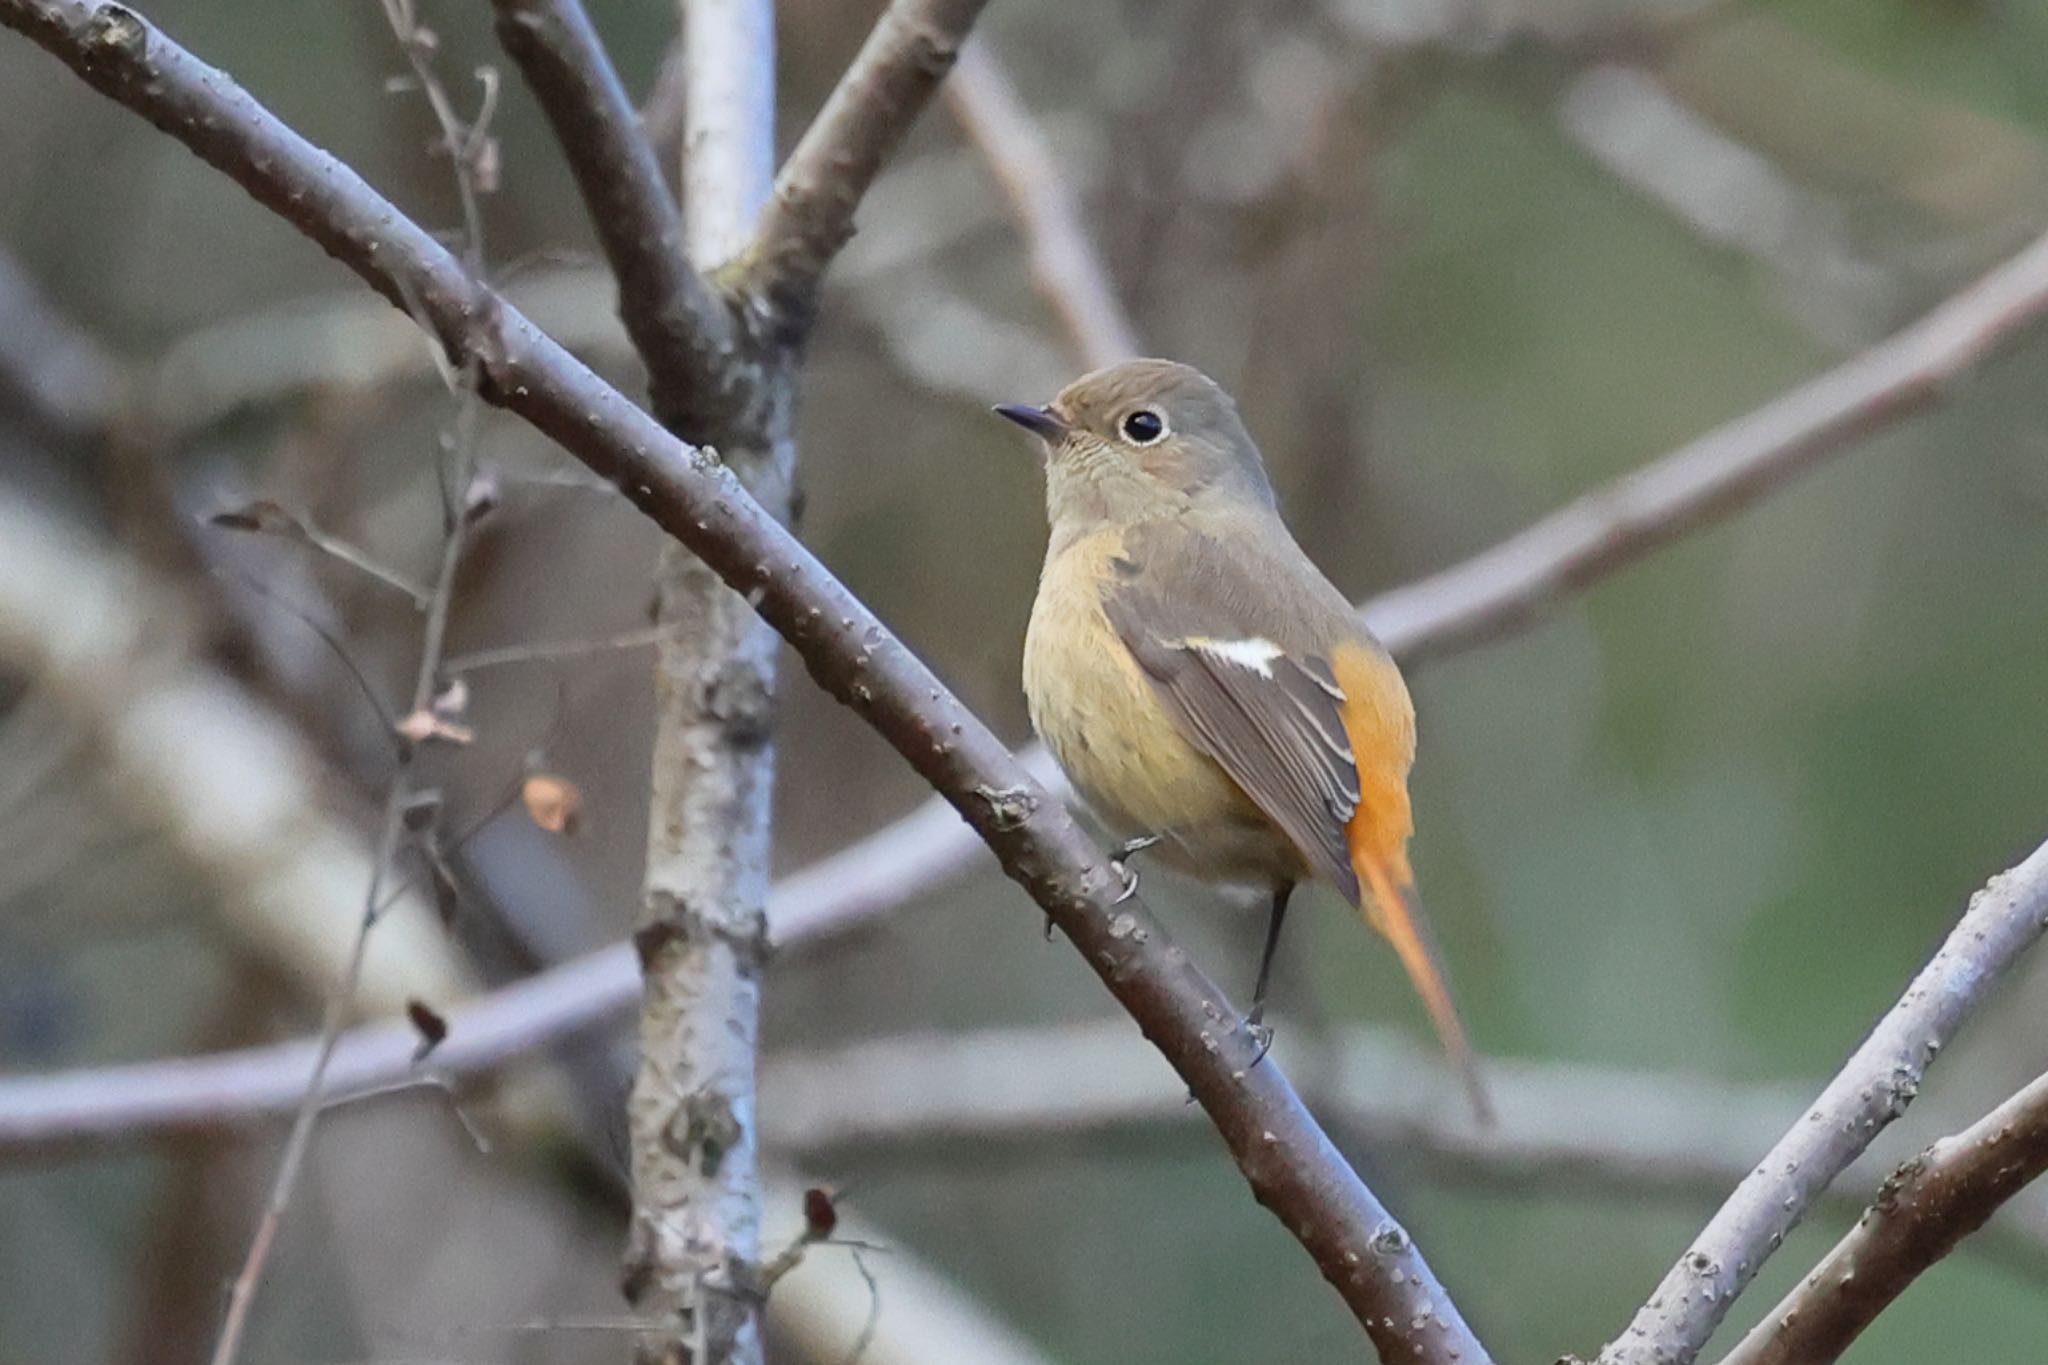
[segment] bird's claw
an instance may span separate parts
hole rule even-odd
[[[1112,905],[1121,905],[1135,896],[1139,885],[1139,876],[1136,870],[1130,867],[1122,860],[1113,858],[1110,862],[1110,866],[1123,882],[1123,886],[1113,901]]]
[[[1244,1027],[1257,1049],[1251,1064],[1254,1068],[1263,1061],[1270,1050],[1275,1036],[1273,1027],[1263,1023],[1254,1017],[1248,1017],[1244,1022]]]
[[[1273,1044],[1275,1033],[1273,1027],[1263,1023],[1264,999],[1255,1001],[1251,1010],[1240,1022],[1257,1049],[1251,1064],[1254,1068],[1264,1059]]]
[[[1124,883],[1120,892],[1112,903],[1121,904],[1131,899],[1138,891],[1139,874],[1129,866],[1129,860],[1137,854],[1159,844],[1163,836],[1156,834],[1149,834],[1125,840],[1114,849],[1109,860],[1110,866]]]

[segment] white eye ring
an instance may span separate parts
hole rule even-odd
[[[1124,439],[1137,446],[1151,445],[1165,438],[1169,433],[1169,426],[1163,413],[1152,407],[1140,407],[1125,415],[1118,424],[1118,430]]]

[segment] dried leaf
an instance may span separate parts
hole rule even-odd
[[[423,1060],[447,1038],[449,1025],[443,1015],[417,998],[408,1000],[405,1008],[408,1019],[419,1036],[420,1042],[413,1056],[414,1064]]]
[[[837,1227],[839,1217],[833,1192],[823,1188],[814,1187],[804,1190],[803,1205],[807,1238],[815,1242],[830,1239]]]
[[[582,807],[582,796],[579,789],[566,778],[546,773],[536,773],[527,777],[522,786],[521,796],[527,812],[536,825],[552,833],[572,835],[579,829]]]

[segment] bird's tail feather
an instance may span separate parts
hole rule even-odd
[[[1494,1112],[1424,918],[1411,878],[1395,870],[1365,849],[1353,849],[1354,868],[1365,890],[1361,907],[1369,925],[1390,942],[1427,1009],[1436,1030],[1467,1091],[1478,1121],[1489,1126],[1494,1120]]]

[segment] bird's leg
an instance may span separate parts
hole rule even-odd
[[[1134,896],[1138,888],[1139,879],[1137,873],[1128,867],[1128,861],[1138,853],[1151,848],[1161,842],[1164,836],[1156,833],[1129,838],[1117,845],[1111,852],[1110,863],[1112,867],[1126,883],[1114,903],[1120,904]]]
[[[1272,1041],[1274,1031],[1262,1023],[1271,969],[1276,953],[1286,912],[1293,888],[1293,883],[1282,883],[1274,892],[1267,929],[1255,984],[1251,1008],[1245,1020],[1245,1025],[1259,1045],[1258,1060],[1262,1060]]]

